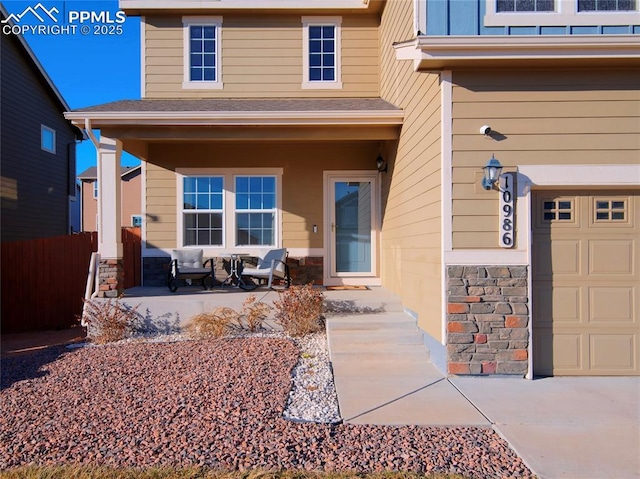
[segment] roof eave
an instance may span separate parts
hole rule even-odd
[[[541,35],[534,36],[421,36],[415,39],[394,45],[397,60],[414,60],[415,70],[442,69],[452,67],[479,66],[487,62],[498,63],[525,62],[534,64],[551,61],[617,60],[635,61],[640,59],[640,35]]]
[[[213,112],[209,111],[203,112],[149,112],[135,111],[129,112],[107,111],[73,111],[65,113],[65,117],[76,125],[83,127],[87,118],[94,127],[125,125],[148,126],[302,126],[339,125],[343,126],[354,125],[399,125],[403,123],[404,113],[400,110],[377,110],[375,111],[321,111],[299,112]]]

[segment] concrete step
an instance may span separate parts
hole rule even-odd
[[[383,330],[372,331],[367,333],[339,330],[334,330],[331,335],[331,348],[336,351],[362,345],[375,350],[379,347],[387,345],[393,346],[418,345],[423,346],[423,342],[422,337],[419,333],[411,331]]]
[[[349,346],[339,347],[332,345],[330,346],[331,350],[332,358],[337,358],[347,357],[351,360],[361,360],[365,361],[378,359],[383,360],[396,360],[400,359],[413,360],[419,360],[424,357],[429,358],[429,351],[425,346],[418,344],[406,344],[402,345],[392,344],[383,344],[379,345],[374,348],[368,344],[361,343]]]
[[[364,298],[356,300],[352,299],[324,299],[324,310],[327,315],[341,315],[380,314],[392,312],[403,312],[402,302],[394,297],[389,298],[383,297],[379,299],[366,299]]]
[[[327,318],[327,328],[331,331],[343,330],[360,331],[364,331],[388,328],[393,328],[405,330],[417,330],[416,321],[405,313],[398,312],[393,313],[377,314],[368,314],[345,316],[336,316]]]

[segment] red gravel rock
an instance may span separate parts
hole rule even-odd
[[[69,463],[138,467],[157,465],[185,466],[193,465],[242,470],[253,468],[368,472],[390,470],[459,473],[473,478],[534,477],[521,460],[496,433],[489,429],[467,427],[448,428],[407,426],[328,425],[288,422],[281,417],[291,385],[291,371],[297,361],[298,351],[291,341],[281,339],[246,338],[226,340],[123,344],[69,350],[56,348],[3,359],[0,399],[0,468],[36,463],[42,465]]]

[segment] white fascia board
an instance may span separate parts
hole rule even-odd
[[[494,60],[499,59],[531,59],[612,58],[640,58],[640,35],[553,35],[507,36],[439,36],[435,37],[421,36],[413,40],[395,45],[397,60],[413,60],[422,67],[428,67],[430,62]]]
[[[370,0],[188,0],[177,2],[173,0],[120,0],[119,5],[122,10],[133,10],[137,11],[158,9],[169,10],[230,10],[271,10],[294,9],[298,10],[339,9],[368,9]]]
[[[275,112],[144,112],[65,112],[65,119],[84,124],[84,120],[88,118],[96,125],[104,126],[111,125],[125,125],[132,124],[139,125],[206,126],[210,125],[227,126],[236,126],[240,125],[251,126],[280,126],[315,125],[402,125],[405,112],[396,110],[380,111],[349,111]]]

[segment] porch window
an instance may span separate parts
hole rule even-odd
[[[200,176],[196,177],[184,177],[183,182],[183,208],[184,246],[223,246],[224,216],[223,206],[224,202],[223,177],[215,176],[208,177]]]
[[[279,247],[281,242],[281,200],[282,168],[176,168],[176,188],[179,200],[177,207],[177,247],[210,247],[216,250],[209,254],[226,253],[236,253],[240,251],[253,251],[268,247]]]
[[[337,17],[303,17],[303,52],[304,57],[303,88],[325,89],[330,88],[342,88],[340,74],[341,26],[341,19]]]
[[[222,88],[220,76],[220,57],[221,17],[183,17],[184,34],[184,75],[183,88],[199,89],[216,88]]]
[[[275,246],[276,189],[276,178],[272,176],[236,176],[235,181],[236,237],[235,246],[250,246],[254,245],[269,246]]]

